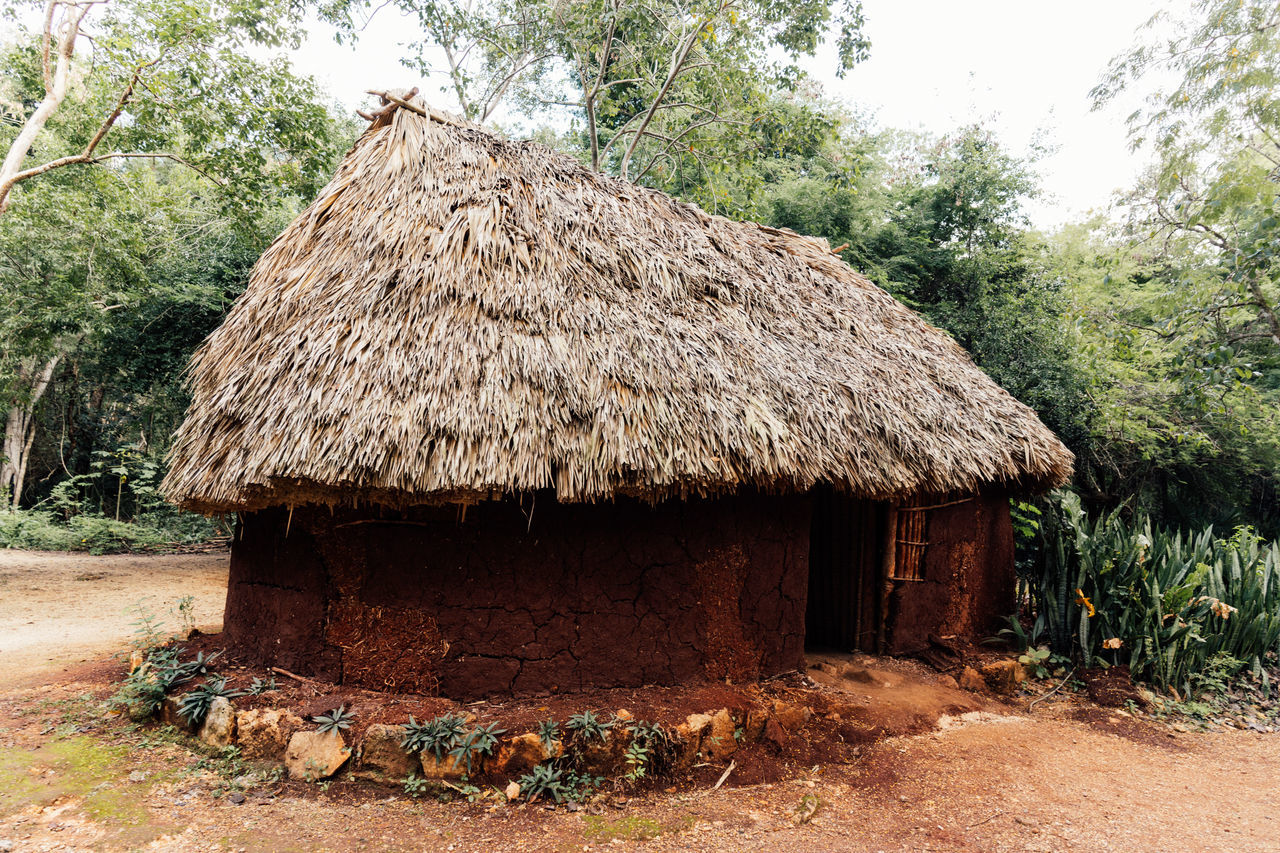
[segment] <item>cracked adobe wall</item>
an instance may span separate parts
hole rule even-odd
[[[927,512],[922,582],[899,582],[894,589],[888,651],[895,655],[911,655],[929,647],[929,634],[960,637],[975,642],[994,633],[998,619],[1008,613],[1015,598],[1014,539],[1007,494],[995,490],[964,502]]]
[[[797,668],[802,664],[808,564],[809,501],[806,496],[773,497],[748,494],[710,500],[673,501],[654,506],[626,499],[600,504],[558,504],[548,492],[522,507],[509,500],[470,506],[417,507],[405,512],[303,508],[246,514],[233,552],[225,622],[228,640],[242,656],[299,672],[371,688],[438,693],[457,698],[722,679],[748,680]]]

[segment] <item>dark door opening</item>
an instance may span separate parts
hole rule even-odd
[[[883,506],[875,502],[853,498],[837,493],[830,486],[818,486],[813,492],[806,619],[806,647],[813,649],[876,652],[878,608],[877,588]]]

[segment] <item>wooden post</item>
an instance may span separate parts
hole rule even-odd
[[[890,502],[886,506],[885,521],[882,538],[882,556],[880,569],[881,591],[878,608],[877,631],[877,654],[886,654],[887,644],[887,627],[891,598],[894,587],[894,575],[896,555],[897,523],[898,508],[895,503]]]

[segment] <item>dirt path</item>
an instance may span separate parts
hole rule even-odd
[[[131,631],[127,607],[145,595],[163,612],[184,594],[196,595],[198,619],[217,622],[226,556],[101,558],[0,553],[0,581],[7,612],[0,613],[0,649],[11,676],[18,660],[64,667],[16,682],[0,673],[0,851],[96,850],[235,851],[781,851],[946,851],[954,853],[1005,851],[1280,851],[1280,736],[1240,732],[1183,733],[1057,695],[1028,714],[1026,702],[942,720],[938,730],[875,742],[854,763],[819,765],[775,784],[693,790],[657,791],[574,812],[527,805],[447,804],[410,798],[396,790],[340,781],[331,788],[292,782],[229,797],[227,765],[153,729],[135,730],[108,714],[103,703],[120,668],[106,658],[87,664],[70,663],[94,650],[115,650]],[[817,797],[818,809],[807,824],[793,821],[805,797]]]
[[[130,555],[93,556],[85,554],[0,550],[0,594],[5,604],[0,610],[0,684],[26,683],[46,678],[51,671],[109,652],[119,651],[134,631],[138,604],[157,616],[170,631],[180,625],[175,610],[180,599],[192,595],[194,623],[203,630],[220,630],[226,587],[228,558],[226,553],[148,556]]]

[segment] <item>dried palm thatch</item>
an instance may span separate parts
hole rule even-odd
[[[739,489],[803,490],[823,480],[869,499],[1004,486],[1021,491],[1045,490],[1068,479],[1073,456],[1033,414],[981,372],[958,345],[834,257],[825,241],[714,216],[660,193],[601,175],[537,143],[507,141],[413,101],[377,115],[324,191],[260,258],[246,292],[196,355],[191,370],[193,401],[176,439],[164,492],[185,508],[209,513],[313,502],[409,504],[476,500],[551,487],[566,502],[634,495],[654,500]]]

